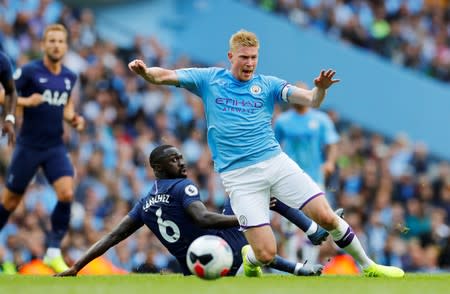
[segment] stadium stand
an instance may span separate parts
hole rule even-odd
[[[242,1],[262,9],[285,17],[297,25],[319,31],[332,38],[347,42],[357,47],[374,52],[396,64],[416,70],[444,82],[450,81],[450,73],[448,69],[450,65],[449,33],[450,9],[448,1],[418,0],[392,0],[384,1],[342,0],[333,1],[311,0],[304,1],[292,0],[263,0],[247,1]]]

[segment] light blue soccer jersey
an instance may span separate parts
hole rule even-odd
[[[211,150],[216,172],[228,171],[252,165],[275,156],[282,152],[276,139],[272,128],[272,116],[275,102],[282,101],[281,94],[287,82],[276,77],[260,75],[255,75],[250,81],[242,82],[234,78],[229,70],[221,68],[209,67],[211,68],[193,68],[176,70],[180,86],[187,89],[201,98],[203,102],[207,124],[207,133],[208,143]]]
[[[291,109],[280,115],[275,122],[274,128],[276,137],[282,146],[284,151],[307,173],[319,184],[324,185],[324,177],[321,170],[321,166],[324,160],[324,153],[326,145],[333,144],[340,139],[331,120],[326,113],[313,109],[309,109],[305,114],[298,114],[295,110]]]

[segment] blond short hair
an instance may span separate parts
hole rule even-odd
[[[238,49],[236,48],[243,47],[255,47],[259,48],[259,41],[255,33],[251,32],[242,29],[237,32],[231,36],[229,43],[230,49],[230,51],[234,51]]]
[[[50,24],[45,28],[42,39],[45,40],[45,39],[47,35],[50,31],[59,31],[63,32],[66,36],[66,40],[67,40],[68,32],[66,28],[61,24]]]

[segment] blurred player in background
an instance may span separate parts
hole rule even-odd
[[[17,94],[13,78],[12,71],[12,67],[10,63],[9,58],[4,53],[0,51],[0,103],[4,105],[3,109],[4,121],[2,127],[2,136],[7,135],[8,139],[8,146],[14,146],[16,137],[14,128],[15,124],[15,117],[17,98]],[[10,260],[6,260],[0,256],[0,261],[3,272],[12,273],[16,272],[15,266]],[[2,250],[0,245],[0,252]]]
[[[2,136],[7,134],[8,140],[8,145],[13,146],[15,143],[15,132],[14,128],[15,122],[15,114],[17,99],[17,95],[15,86],[14,81],[12,75],[12,68],[9,60],[7,56],[2,52],[0,52],[0,101],[4,106],[3,110],[5,117],[2,128]]]
[[[205,235],[216,235],[227,241],[233,251],[233,264],[228,275],[232,276],[236,274],[242,263],[241,249],[248,243],[239,228],[239,222],[232,212],[229,202],[225,204],[224,215],[208,211],[200,198],[199,188],[187,177],[186,165],[182,155],[178,149],[170,145],[161,145],[153,150],[149,157],[149,162],[154,171],[156,181],[147,196],[142,198],[112,231],[106,235],[88,249],[86,253],[69,269],[57,276],[76,276],[80,270],[91,261],[104,253],[110,248],[117,244],[145,225],[155,234],[160,241],[178,261],[184,275],[191,275],[186,262],[187,251],[190,244],[199,237]],[[276,269],[298,275],[320,275],[323,267],[319,265],[290,262],[277,255],[269,266]]]
[[[275,137],[279,142],[285,153],[292,159],[325,191],[325,178],[330,175],[335,171],[335,167],[337,154],[337,144],[339,137],[332,121],[326,113],[316,109],[311,109],[308,105],[292,104],[291,109],[281,114],[276,120],[274,124]],[[304,245],[302,248],[303,258],[313,262],[317,261],[319,251],[319,247]],[[294,236],[287,241],[286,250],[289,258],[297,255],[297,240]],[[293,235],[295,232],[295,227],[288,222],[282,222],[283,228],[287,234]],[[303,89],[308,89],[306,84],[297,82],[296,86]]]
[[[271,263],[277,254],[276,240],[270,225],[270,194],[292,207],[301,209],[321,226],[330,232],[337,245],[353,256],[362,268],[366,276],[402,277],[404,273],[400,268],[382,266],[375,263],[366,255],[359,241],[347,223],[333,212],[319,186],[291,159],[283,152],[275,137],[271,122],[275,103],[284,102],[319,107],[325,97],[327,89],[339,80],[332,79],[336,73],[332,70],[322,71],[314,81],[315,86],[311,91],[294,86],[277,77],[255,74],[258,61],[259,41],[254,33],[242,30],[233,35],[230,39],[228,58],[231,64],[230,70],[216,67],[204,68],[188,68],[173,70],[156,67],[148,67],[141,59],[129,62],[129,69],[141,76],[150,83],[161,85],[173,85],[187,89],[202,99],[204,106],[207,123],[207,136],[216,170],[220,175],[226,191],[230,197],[232,207],[251,247],[245,246],[242,253],[245,272],[247,276],[258,276],[262,274],[260,266]]]
[[[63,131],[63,120],[79,131],[83,130],[85,125],[84,118],[76,113],[70,95],[76,81],[76,75],[61,63],[68,48],[67,40],[68,34],[64,26],[55,23],[46,28],[43,35],[42,46],[44,53],[43,59],[33,61],[16,70],[14,76],[19,97],[17,105],[23,107],[23,122],[14,152],[6,176],[6,186],[1,195],[0,212],[0,230],[4,227],[10,215],[19,204],[29,183],[37,171],[41,167],[47,179],[53,186],[57,195],[58,201],[51,215],[51,228],[46,241],[47,250],[43,261],[57,272],[62,272],[68,268],[64,261],[60,249],[60,243],[68,229],[74,188],[73,183],[74,170],[62,139]]]

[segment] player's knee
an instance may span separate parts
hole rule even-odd
[[[58,194],[58,200],[61,201],[66,202],[70,202],[72,201],[74,196],[74,192],[70,189],[63,189],[65,190],[61,190]]]
[[[336,229],[338,225],[338,218],[336,214],[335,214],[330,210],[331,211],[325,210],[324,210],[317,214],[319,215],[318,216],[316,222],[326,230],[328,231]]]
[[[255,250],[254,249],[255,255],[255,257],[261,262],[265,264],[269,264],[275,258],[276,252],[276,248],[274,247],[265,247]]]
[[[13,193],[8,191],[4,192],[6,193],[3,193],[2,201],[1,202],[4,208],[9,211],[13,211],[16,209],[20,202],[22,198],[22,195]]]

